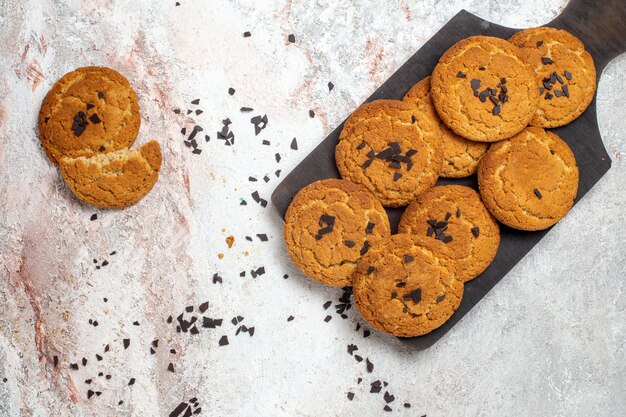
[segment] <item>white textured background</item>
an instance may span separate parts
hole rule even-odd
[[[538,26],[554,18],[568,1],[511,0],[331,1],[200,1],[117,0],[82,1],[0,0],[0,416],[167,416],[180,402],[196,396],[206,416],[368,416],[372,415],[441,416],[623,416],[626,405],[626,101],[626,55],[615,59],[603,72],[598,91],[598,121],[607,148],[614,167],[515,269],[433,348],[417,353],[394,338],[374,332],[366,339],[354,330],[359,317],[352,308],[346,320],[321,306],[329,299],[336,303],[342,292],[311,282],[292,268],[283,248],[280,222],[271,207],[261,208],[249,195],[256,189],[266,200],[280,180],[273,173],[280,168],[285,175],[363,100],[461,8],[500,24],[518,27]],[[155,190],[136,206],[120,211],[97,210],[75,200],[42,152],[37,135],[36,116],[45,93],[66,72],[83,65],[109,65],[127,76],[139,95],[143,121],[137,143],[154,138],[161,143],[165,162]],[[208,299],[211,317],[224,317],[223,327],[194,335],[178,333],[164,320]],[[201,140],[202,155],[194,155],[184,146],[180,128],[201,124],[212,141]],[[230,117],[237,142],[228,148],[215,135],[225,117]],[[375,363],[372,374],[345,351],[348,343],[357,343],[359,354]],[[230,319],[239,313],[256,333],[236,335]],[[249,118],[267,113],[269,126],[256,138]],[[189,103],[198,97],[203,115],[175,115],[172,108],[198,108]],[[377,378],[390,384],[379,394],[369,394],[370,383]],[[385,389],[395,396],[392,413],[383,413]],[[261,266],[268,272],[254,280],[248,272]],[[68,367],[84,356],[89,362],[76,371]],[[107,343],[112,348],[99,363],[95,358]],[[151,340],[160,340],[156,355],[148,353]],[[220,348],[217,340],[226,333],[231,344]],[[88,400],[85,392],[90,388],[103,393]],[[299,151],[288,148],[293,137],[298,137]],[[96,271],[92,259],[110,263]],[[241,114],[240,106],[254,107],[253,114]],[[214,272],[223,277],[223,284],[212,284]],[[224,241],[230,234],[236,239],[232,249]],[[261,242],[254,234],[267,233],[269,242]],[[128,350],[121,347],[124,337],[132,340]],[[286,42],[289,33],[295,34],[296,44]],[[176,373],[165,370],[173,361]]]

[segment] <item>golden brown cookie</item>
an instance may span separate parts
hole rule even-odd
[[[404,97],[403,101],[416,106],[418,111],[424,114],[438,130],[443,142],[443,161],[442,170],[440,176],[446,178],[461,178],[466,177],[475,173],[480,160],[486,151],[489,145],[484,143],[467,140],[451,131],[439,117],[432,103],[430,92],[430,81],[431,77],[429,76],[420,81],[411,88]]]
[[[436,129],[428,120],[426,116],[416,111],[415,107],[401,101],[393,100],[378,100],[363,105],[356,110],[345,123],[336,148],[335,158],[341,176],[363,186],[373,193],[385,206],[396,207],[408,204],[416,195],[435,184],[442,166],[442,143]]]
[[[541,230],[552,226],[565,216],[572,206],[577,195],[579,174],[575,158],[568,145],[554,133],[537,127],[529,127],[511,139],[492,145],[479,164],[478,173],[479,190],[484,204],[499,221],[513,228],[523,230]]]
[[[539,88],[541,96],[538,109],[531,121],[531,125],[550,128],[566,125],[581,115],[590,104],[594,96],[596,88],[596,73],[593,59],[579,39],[565,30],[543,27],[519,31],[508,40],[514,45],[518,47],[518,53],[531,65],[540,84]]]
[[[435,186],[421,194],[407,208],[401,218],[398,228],[398,232],[429,238],[442,242],[440,250],[443,256],[448,260],[455,263],[458,274],[458,279],[467,282],[480,274],[491,264],[498,250],[500,239],[499,227],[496,221],[483,204],[478,193],[471,188],[459,185]]]
[[[463,281],[458,279],[454,267],[449,265],[438,251],[434,240],[405,234],[397,234],[377,244],[358,262],[353,281],[353,291],[356,305],[364,319],[375,328],[400,337],[412,337],[426,334],[439,327],[448,320],[460,304],[464,289]]]
[[[38,121],[42,144],[50,160],[55,163],[62,157],[75,158],[81,156],[88,156],[98,152],[108,152],[128,148],[133,144],[138,132],[141,119],[137,97],[126,78],[112,69],[101,67],[82,67],[66,74],[56,82],[43,101]]]
[[[150,191],[157,180],[162,160],[160,145],[155,141],[151,141],[135,150],[124,149],[107,153],[97,153],[92,156],[66,157],[59,158],[59,166],[64,179],[74,194],[82,200],[95,206],[106,208],[119,208],[129,206],[138,202]]]
[[[375,242],[390,235],[390,226],[386,212],[378,200],[364,188],[347,180],[327,179],[310,184],[299,192],[290,205],[285,216],[284,237],[288,252],[296,266],[308,276],[328,285],[342,287],[351,285],[351,278],[357,262]]]
[[[483,36],[475,36],[460,41],[444,53],[432,74],[431,93],[434,105],[441,119],[457,134],[468,139],[483,142],[493,142],[508,138],[518,133],[527,126],[537,109],[539,97],[538,84],[533,71],[518,53],[517,48],[503,39]]]

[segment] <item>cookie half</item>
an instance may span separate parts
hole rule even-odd
[[[430,92],[430,83],[431,77],[429,76],[420,81],[411,88],[404,97],[403,101],[415,106],[417,110],[427,117],[437,129],[442,140],[443,144],[443,164],[440,176],[446,178],[461,178],[466,177],[475,173],[480,160],[488,148],[489,144],[468,140],[456,134],[445,125],[438,115],[432,103]]]
[[[356,305],[364,319],[372,326],[382,331],[401,337],[412,337],[426,334],[439,327],[449,319],[460,304],[464,289],[463,281],[458,279],[454,267],[446,261],[433,244],[432,240],[406,234],[397,234],[376,245],[359,262],[354,275],[353,290]]]
[[[596,89],[597,77],[593,59],[579,39],[567,31],[548,27],[541,27],[519,31],[508,40],[518,48],[519,54],[531,65],[540,84],[539,89],[541,96],[537,111],[531,121],[532,126],[551,128],[565,125],[577,118],[584,112],[593,99]]]
[[[162,158],[160,146],[156,141],[151,141],[135,150],[127,149],[105,153],[96,154],[92,156],[64,157],[59,160],[59,167],[67,185],[78,198],[92,205],[105,208],[122,208],[136,203],[148,194],[158,179]]]
[[[55,163],[62,157],[73,158],[128,148],[133,144],[139,130],[141,119],[137,97],[126,78],[110,68],[98,67],[82,67],[66,74],[56,82],[44,99],[39,113],[38,122],[42,145],[50,160]]]
[[[488,210],[501,222],[515,229],[532,231],[545,229],[553,225],[563,218],[572,207],[578,190],[579,173],[575,158],[569,146],[554,133],[537,127],[529,127],[511,139],[492,145],[479,164],[478,173],[478,181],[481,197]]]
[[[299,192],[290,205],[285,216],[284,237],[288,252],[296,266],[310,277],[328,285],[339,287],[349,286],[357,262],[377,241],[390,235],[390,227],[388,217],[380,202],[366,189],[347,180],[327,179],[310,184]]]
[[[492,262],[497,252],[500,241],[500,234],[499,227],[495,219],[484,206],[478,193],[471,188],[459,185],[435,186],[421,194],[407,208],[401,217],[398,229],[398,233],[406,233],[439,241],[441,254],[448,260],[456,263],[456,269],[459,279],[466,282],[481,274]]]
[[[434,185],[440,173],[443,159],[442,141],[436,129],[426,116],[407,103],[395,100],[378,100],[363,105],[356,110],[345,123],[336,148],[335,158],[341,176],[363,186],[371,192],[387,207],[399,207],[407,204],[422,191]]]
[[[526,127],[536,112],[539,99],[538,83],[532,69],[519,54],[517,48],[503,39],[483,36],[473,36],[460,41],[444,53],[432,74],[431,91],[433,102],[440,117],[455,133],[468,139],[483,142],[494,142],[514,136]]]

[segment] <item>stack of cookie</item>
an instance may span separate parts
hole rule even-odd
[[[38,122],[42,145],[50,160],[58,165],[65,181],[74,194],[86,203],[105,208],[120,208],[134,204],[144,197],[157,181],[162,159],[160,145],[155,141],[150,141],[135,150],[130,149],[138,134],[141,119],[137,97],[126,78],[112,69],[101,67],[83,67],[66,74],[58,80],[43,101]]]
[[[544,129],[565,125],[581,115],[594,98],[596,77],[593,60],[579,40],[563,30],[538,28],[521,31],[508,40],[478,36],[459,41],[442,56],[431,77],[425,78],[410,89],[402,100],[378,100],[362,105],[346,121],[336,148],[336,162],[342,178],[319,181],[301,189],[287,211],[284,232],[288,251],[295,264],[309,276],[331,286],[353,286],[356,305],[364,318],[375,328],[404,338],[426,334],[442,325],[460,305],[465,283],[479,276],[492,262],[500,244],[499,222],[516,229],[530,231],[546,229],[562,219],[573,205],[578,185],[578,170],[572,150],[555,134]],[[438,178],[463,178],[478,173],[479,192],[462,185],[434,186]],[[406,207],[396,234],[392,236],[384,207]]]

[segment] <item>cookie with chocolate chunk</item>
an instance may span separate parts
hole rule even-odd
[[[329,179],[313,183],[300,190],[285,213],[284,238],[288,253],[297,267],[310,277],[328,285],[339,287],[349,286],[357,261],[378,241],[390,235],[390,225],[386,212],[378,200],[364,188],[347,180]]]
[[[439,327],[449,319],[460,304],[464,290],[464,283],[458,276],[454,263],[448,262],[440,252],[434,240],[406,234],[397,234],[377,244],[358,262],[353,281],[353,292],[356,306],[365,320],[372,326],[387,333],[402,337],[413,337],[426,334]]]
[[[538,109],[531,121],[530,125],[548,128],[552,128],[566,125],[580,116],[586,109],[593,99],[596,89],[596,72],[593,59],[579,39],[565,30],[546,27],[540,27],[519,31],[508,40],[518,48],[518,52],[529,64],[534,69],[537,80],[540,84],[538,88],[541,95]]]
[[[422,191],[434,185],[437,180],[442,167],[443,155],[442,141],[436,129],[427,117],[410,104],[396,100],[377,100],[363,105],[354,111],[345,123],[335,152],[335,159],[341,176],[363,186],[371,192],[387,207],[399,207],[407,204]]]
[[[126,78],[110,68],[98,67],[82,67],[66,74],[57,81],[44,99],[39,114],[38,123],[42,145],[50,160],[56,164],[61,157],[74,158],[129,148],[134,142],[140,126],[141,117],[137,97]]]
[[[61,173],[68,186],[77,197],[86,202],[95,206],[106,208],[122,208],[136,203],[148,194],[157,181],[162,161],[160,145],[155,141],[151,141],[134,150],[126,149],[105,153],[96,153],[91,156],[61,157],[58,162]]]
[[[480,162],[478,170],[478,181],[481,197],[488,210],[501,222],[515,229],[532,231],[545,229],[553,225],[563,218],[572,207],[578,190],[579,173],[575,158],[569,146],[554,133],[537,127],[529,127],[514,137],[491,146],[487,153]]]
[[[421,194],[407,208],[401,217],[398,229],[398,233],[405,233],[437,240],[443,243],[440,247],[442,254],[449,260],[456,263],[456,269],[459,279],[466,282],[481,274],[492,262],[498,250],[500,239],[499,227],[495,219],[484,206],[478,193],[471,188],[459,185],[435,186]]]
[[[443,164],[440,176],[446,178],[459,178],[466,177],[475,173],[480,160],[486,151],[489,145],[486,143],[477,142],[468,140],[456,134],[448,128],[438,115],[432,103],[430,91],[430,83],[431,77],[429,76],[420,81],[411,88],[404,97],[403,101],[416,106],[417,110],[427,117],[438,130],[443,143]]]
[[[441,119],[457,134],[468,139],[481,142],[494,142],[514,136],[526,127],[536,112],[539,99],[538,83],[535,77],[534,72],[520,55],[517,48],[503,39],[484,36],[475,36],[461,40],[444,53],[433,72],[431,82],[431,92],[434,105]]]

